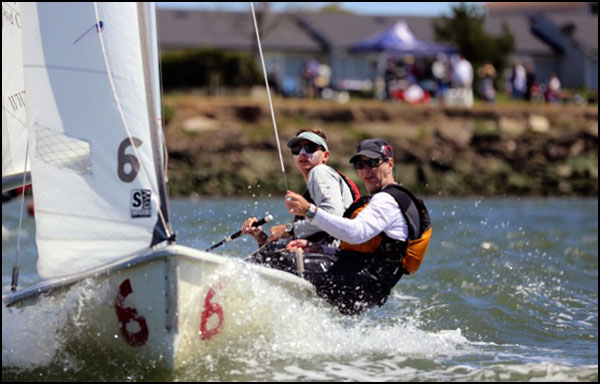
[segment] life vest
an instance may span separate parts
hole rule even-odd
[[[410,191],[396,184],[389,184],[376,194],[383,192],[390,194],[398,204],[408,227],[408,236],[407,241],[392,239],[383,232],[371,239],[361,244],[355,244],[341,243],[340,250],[377,254],[399,258],[402,266],[406,273],[412,274],[417,271],[424,257],[431,237],[432,227],[428,211],[422,200],[415,197]],[[354,219],[359,212],[367,206],[372,196],[363,196],[346,210],[344,217]]]
[[[336,170],[348,187],[349,187],[353,201],[353,203],[360,199],[360,192],[358,188],[354,182],[349,178],[340,172]],[[306,239],[311,242],[316,242],[321,243],[326,242],[330,242],[335,239],[324,231],[319,231],[307,237]],[[310,203],[313,204],[315,203],[310,194],[307,188],[302,196]],[[295,215],[293,222],[306,219],[305,216]]]
[[[336,170],[336,171],[342,178],[349,188],[352,196],[353,202],[356,202],[361,196],[360,192],[358,188],[354,182],[349,178],[347,177],[342,173]]]

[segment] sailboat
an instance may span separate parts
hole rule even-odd
[[[2,193],[15,189],[22,185],[24,175],[26,184],[30,181],[29,165],[26,160],[27,154],[27,143],[28,137],[26,123],[26,113],[24,79],[22,56],[22,41],[20,11],[20,3],[3,3],[3,12],[6,16],[3,22],[2,47],[3,66],[2,75],[2,87],[3,91],[2,100]]]
[[[36,239],[38,251],[38,274],[47,280],[3,296],[3,305],[17,309],[34,306],[48,296],[59,301],[76,285],[90,281],[102,288],[93,304],[83,310],[90,321],[101,325],[95,337],[104,347],[134,359],[142,359],[170,369],[178,368],[193,354],[230,335],[227,331],[232,309],[220,293],[227,286],[227,279],[215,278],[222,269],[241,261],[178,245],[170,221],[164,169],[166,154],[161,124],[156,25],[154,5],[141,3],[21,3],[23,60],[33,193],[36,209]],[[252,274],[294,294],[311,295],[314,291],[310,283],[292,274],[256,265],[243,264]]]

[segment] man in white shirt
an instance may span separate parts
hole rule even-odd
[[[472,66],[468,60],[462,55],[460,55],[453,68],[453,75],[454,87],[459,88],[466,88],[470,89],[472,85],[473,79],[473,71]]]
[[[290,213],[303,215],[316,226],[342,241],[325,273],[316,273],[305,277],[317,287],[317,293],[336,305],[342,313],[357,314],[376,304],[381,305],[387,300],[391,290],[403,274],[416,272],[425,253],[431,231],[429,217],[424,204],[405,189],[396,184],[393,173],[394,160],[391,146],[384,139],[370,139],[361,141],[356,154],[350,160],[372,196],[360,198],[365,200],[352,205],[343,217],[332,215],[290,190],[286,195],[286,206]],[[294,253],[298,247],[310,253],[331,253],[331,250],[316,247],[303,238],[289,243],[286,250]],[[419,240],[426,233],[427,239],[415,256],[406,252],[411,240]],[[324,270],[324,261],[320,258],[321,265]],[[304,260],[311,261],[313,257]]]

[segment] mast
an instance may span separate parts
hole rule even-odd
[[[157,43],[156,34],[156,23],[153,16],[148,9],[152,7],[138,1],[137,5],[138,11],[140,40],[142,51],[142,59],[143,63],[149,126],[152,143],[152,150],[154,158],[154,164],[159,191],[160,205],[160,213],[154,229],[151,246],[170,239],[173,233],[170,222],[165,176],[164,159],[168,155],[163,150],[162,120],[158,112],[159,110],[160,96],[157,82],[158,76],[158,55],[154,55]]]

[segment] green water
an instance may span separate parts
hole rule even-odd
[[[244,334],[209,355],[199,356],[174,373],[161,372],[142,362],[124,362],[95,347],[93,342],[76,345],[65,343],[48,331],[33,337],[22,332],[33,324],[43,330],[46,318],[34,318],[26,313],[15,313],[3,307],[3,380],[103,380],[126,381],[130,380],[201,381],[214,380],[409,381],[447,381],[598,380],[598,204],[596,200],[554,199],[429,199],[427,203],[435,226],[425,263],[415,275],[402,277],[386,304],[359,317],[344,317],[318,299],[306,301],[291,300],[278,293],[265,292],[264,307],[270,321],[259,337],[254,333]],[[244,217],[272,213],[281,224],[289,219],[280,201],[275,199],[215,200],[187,200],[171,201],[172,219],[180,244],[202,249],[239,229]],[[3,204],[3,224],[9,231],[3,238],[3,294],[9,290],[18,219],[18,203]],[[23,229],[20,284],[26,285],[39,281],[35,268],[34,220],[26,219]],[[249,238],[241,238],[215,251],[240,258],[255,249]],[[58,312],[53,322],[72,322],[64,308],[46,308],[46,313]]]

